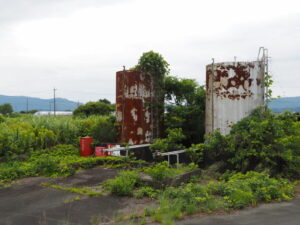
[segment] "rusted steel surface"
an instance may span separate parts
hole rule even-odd
[[[206,133],[209,133],[215,130],[219,129],[222,134],[229,134],[231,125],[237,122],[251,113],[255,108],[264,103],[264,87],[263,83],[264,75],[264,68],[262,62],[256,61],[258,62],[234,62],[211,64],[207,65],[206,70],[206,88],[207,92],[206,97]]]
[[[139,71],[134,71],[127,70],[123,71],[116,72],[116,115],[117,121],[120,125],[119,136],[119,142],[123,142],[131,144],[139,144],[150,143],[154,137],[153,136],[153,131],[156,127],[157,119],[153,115],[151,104],[154,98],[153,83],[153,78]]]

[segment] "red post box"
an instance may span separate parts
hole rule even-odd
[[[93,155],[93,152],[91,144],[93,142],[93,138],[91,137],[83,137],[81,138],[80,139],[80,155],[83,156],[89,156]]]

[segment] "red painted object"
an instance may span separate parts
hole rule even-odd
[[[91,137],[84,137],[80,138],[80,155],[83,156],[89,156],[93,155],[93,151],[91,145],[92,141],[93,143],[93,138]]]
[[[97,157],[101,157],[110,156],[111,154],[111,152],[104,152],[103,150],[108,148],[104,147],[96,147],[95,150],[95,156]]]
[[[115,147],[117,145],[115,144],[107,144],[107,149],[110,149]]]

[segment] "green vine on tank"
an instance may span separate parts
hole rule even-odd
[[[271,102],[271,101],[275,99],[275,98],[272,97],[273,92],[271,88],[271,87],[274,82],[272,78],[272,75],[271,75],[266,72],[265,74],[264,81],[264,85],[266,90],[265,93],[265,100],[267,104]]]
[[[152,103],[145,103],[145,105],[149,104],[152,109],[153,114],[153,118],[157,118],[157,122],[154,126],[153,133],[153,138],[157,138],[161,136],[161,125],[163,120],[162,116],[164,111],[164,80],[166,75],[169,74],[169,63],[164,59],[162,55],[153,51],[149,51],[144,53],[139,59],[138,63],[133,69],[141,71],[147,75],[153,77],[152,88],[155,93],[151,102]]]

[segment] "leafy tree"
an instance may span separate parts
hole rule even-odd
[[[135,68],[152,77],[152,83],[153,87],[154,97],[150,105],[152,113],[154,119],[154,128],[152,131],[152,135],[154,138],[161,137],[162,132],[161,132],[163,120],[164,106],[164,78],[169,72],[169,65],[165,59],[158,53],[150,51],[143,54],[140,58],[138,64]]]
[[[166,128],[181,128],[186,138],[184,142],[185,146],[189,146],[193,143],[197,143],[202,142],[205,130],[205,126],[204,122],[205,116],[205,91],[203,86],[199,86],[195,80],[191,79],[182,79],[172,76],[166,76],[164,84],[165,92],[165,112],[166,110],[164,121]]]
[[[0,113],[4,115],[8,115],[12,113],[13,113],[13,109],[11,104],[7,103],[0,105]]]
[[[153,51],[148,51],[150,52],[143,53],[143,54],[140,58],[138,64],[135,69],[138,69],[153,76],[162,77],[162,78],[169,73],[169,65],[165,59],[160,54]]]
[[[97,102],[89,102],[84,105],[81,105],[76,108],[73,113],[75,114],[73,115],[83,115],[87,116],[96,115],[108,115],[112,113],[115,109],[115,106],[112,104],[101,101]]]
[[[99,99],[99,103],[100,102],[108,104],[112,104],[111,103],[109,100],[105,99]]]

